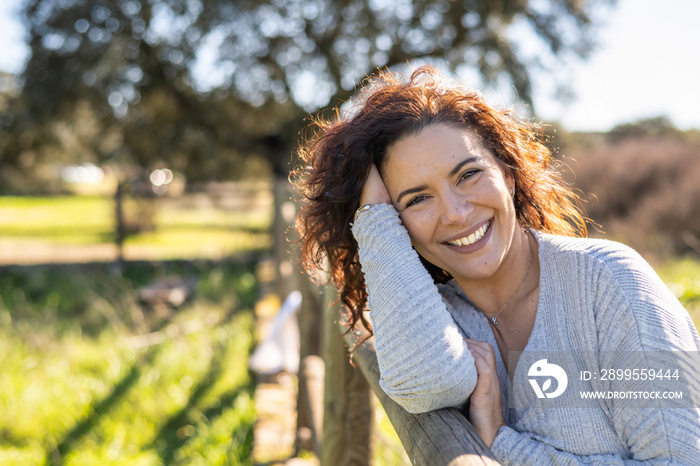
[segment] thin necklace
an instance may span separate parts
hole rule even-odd
[[[498,317],[515,296],[524,284],[529,274],[533,260],[534,252],[534,248],[530,245],[530,241],[529,236],[527,236],[528,231],[524,230],[526,234],[528,240],[528,244],[531,253],[528,268],[525,276],[519,286],[502,307],[498,312],[498,313],[489,319],[497,327],[500,323],[497,319]]]

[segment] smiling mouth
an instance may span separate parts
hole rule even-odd
[[[473,233],[467,236],[451,241],[445,243],[452,246],[465,246],[473,244],[480,240],[485,234],[488,230],[491,224],[491,221],[489,221]]]

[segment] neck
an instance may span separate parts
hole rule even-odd
[[[530,238],[531,234],[523,229],[519,228],[515,232],[510,249],[499,268],[492,276],[478,281],[458,282],[470,299],[487,317],[491,318],[501,311],[506,314],[510,308],[517,307],[517,303],[522,296],[528,295],[539,282],[539,263],[537,255],[537,243],[534,238]]]

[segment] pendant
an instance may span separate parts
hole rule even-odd
[[[497,320],[497,316],[494,316],[490,319],[492,323],[496,326],[500,325],[499,324],[499,322]]]

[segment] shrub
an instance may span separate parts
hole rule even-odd
[[[590,150],[569,154],[575,162],[568,162],[575,175],[567,174],[575,187],[583,191],[588,215],[593,221],[597,222],[608,235],[619,239],[638,249],[662,254],[683,253],[693,249],[700,253],[700,222],[700,146],[674,138],[644,139],[626,139],[618,143],[601,144]]]

